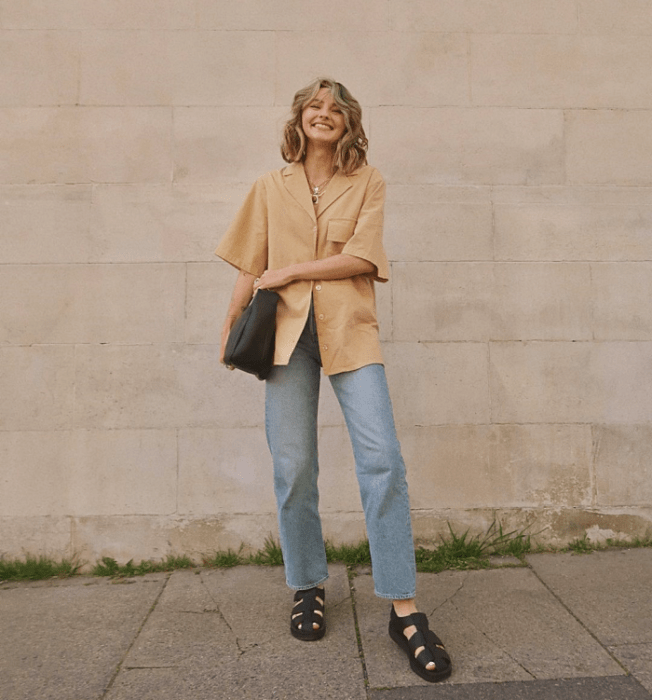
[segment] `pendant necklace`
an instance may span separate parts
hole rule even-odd
[[[313,204],[316,205],[318,204],[320,196],[322,196],[327,186],[331,180],[334,175],[334,172],[326,181],[322,183],[318,186],[313,186],[311,182],[308,180],[309,187],[311,191],[311,196]]]

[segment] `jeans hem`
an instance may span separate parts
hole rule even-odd
[[[416,592],[409,594],[385,594],[375,591],[375,596],[381,598],[385,599],[398,600],[405,600],[412,599],[416,597]]]
[[[329,577],[328,575],[321,579],[317,582],[306,586],[298,586],[300,587],[293,586],[288,582],[286,581],[287,585],[291,590],[296,591],[301,591],[310,590],[310,589],[320,585],[326,581]]]

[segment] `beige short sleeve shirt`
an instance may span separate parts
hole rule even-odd
[[[336,173],[321,197],[316,211],[312,201],[303,165],[296,163],[277,171],[268,173],[257,180],[216,250],[216,255],[243,271],[259,276],[267,269],[279,269],[292,264],[320,259],[342,253],[365,259],[375,266],[375,275],[361,275],[346,279],[317,281],[300,280],[278,290],[281,297],[277,313],[275,365],[287,365],[308,318],[312,296],[323,368],[327,375],[353,370],[372,363],[382,363],[375,303],[374,280],[384,282],[388,280],[389,266],[382,242],[385,184],[379,172],[371,166],[364,166],[348,176]]]

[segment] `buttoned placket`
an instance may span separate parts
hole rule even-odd
[[[318,258],[319,238],[318,230],[318,226],[316,224],[313,228],[315,247],[315,260],[319,259]],[[321,282],[317,282],[314,286],[314,290],[319,293],[322,289],[322,285]],[[325,344],[320,344],[320,351],[327,351],[329,347]],[[319,313],[316,318],[323,321],[325,317],[323,313]],[[319,333],[317,333],[317,338],[319,341]],[[317,211],[315,211],[315,215],[318,216]],[[313,307],[314,305],[314,298],[313,300]]]
[[[317,283],[314,288],[316,292],[320,292],[322,289],[322,283]],[[320,313],[316,315],[317,320],[323,321],[325,317],[324,313]],[[328,345],[324,343],[323,342],[320,346],[321,351],[327,351],[328,349]],[[319,339],[319,332],[318,335],[318,341]]]

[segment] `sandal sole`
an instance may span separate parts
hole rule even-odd
[[[306,631],[298,629],[291,625],[290,630],[292,635],[296,638],[302,641],[315,641],[319,640],[324,637],[326,629],[324,625],[320,629],[311,631]]]

